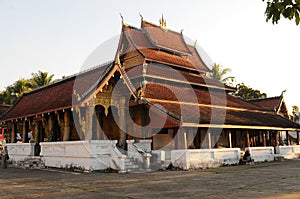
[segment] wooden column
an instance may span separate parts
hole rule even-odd
[[[207,134],[208,148],[211,149],[212,147],[212,141],[211,137],[211,133],[208,129]]]
[[[12,124],[11,139],[11,143],[15,143],[16,141],[16,124],[13,120]]]
[[[187,130],[185,129],[183,129],[182,138],[182,142],[183,140],[182,145],[182,149],[187,149],[188,148],[187,143]]]
[[[263,130],[262,132],[262,144],[265,148],[266,146],[266,134]]]
[[[194,141],[195,136],[194,129],[192,128],[188,128],[187,131],[187,148],[195,149],[193,148],[195,148]]]
[[[290,145],[290,140],[288,131],[286,131],[286,135],[287,145]]]
[[[299,131],[295,132],[297,133],[297,140],[299,146],[300,144],[300,134],[299,136],[300,132]]]
[[[121,97],[119,101],[119,129],[120,127],[119,136],[119,146],[124,149],[125,149],[126,145],[126,122],[125,113],[126,99],[125,97]],[[143,135],[144,137],[144,133],[143,131]]]
[[[246,147],[250,147],[250,138],[249,131],[247,130],[244,132],[246,133],[245,138],[245,142],[246,144],[245,143]]]
[[[275,133],[275,146],[278,146],[279,140],[279,132],[277,130]]]
[[[227,130],[228,134],[228,138],[229,148],[232,148],[232,135],[230,130]]]
[[[40,142],[39,139],[39,124],[40,126],[39,121],[35,121],[34,127],[33,132],[34,130],[34,141],[35,143],[39,143]]]
[[[28,122],[25,118],[22,123],[22,142],[24,143],[28,142]]]
[[[69,141],[70,139],[70,115],[69,110],[65,110],[64,113],[64,128],[63,141]]]

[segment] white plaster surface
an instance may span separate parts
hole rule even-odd
[[[270,146],[271,147],[250,147],[245,148],[245,152],[247,150],[249,150],[251,155],[252,159],[254,159],[254,162],[262,162],[269,161],[267,162],[274,161],[274,147]]]
[[[34,154],[34,143],[6,143],[5,146],[7,146],[8,153],[10,160],[15,161],[20,161],[25,160],[25,159],[33,156]]]
[[[288,146],[277,146],[276,148],[276,152],[280,155],[284,157],[282,158],[289,159],[294,159],[299,157],[300,155],[300,145],[292,145]]]
[[[240,149],[238,148],[226,148],[224,149],[201,149],[179,150],[172,150],[171,153],[171,161],[173,165],[173,166],[178,167],[185,170],[191,169],[206,168],[216,167],[224,165],[231,165],[238,164],[240,159]]]
[[[51,167],[64,168],[79,168],[85,170],[103,170],[109,168],[120,170],[124,170],[124,161],[126,157],[120,153],[116,147],[117,141],[103,140],[92,140],[90,141],[76,141],[54,142],[44,142],[40,143],[41,147],[41,157],[45,164],[45,166]]]

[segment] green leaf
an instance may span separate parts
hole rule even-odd
[[[295,13],[295,19],[296,25],[299,25],[300,20],[299,13],[297,10]]]
[[[290,14],[291,14],[292,10],[289,6],[288,9],[287,7],[285,11],[284,9],[283,15],[285,18],[289,18]]]

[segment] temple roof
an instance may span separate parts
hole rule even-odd
[[[110,62],[109,64],[103,65],[66,78],[60,81],[51,84],[26,93],[1,117],[0,121],[10,120],[27,117],[34,116],[40,114],[48,113],[53,111],[66,109],[78,104],[77,97],[82,95],[94,86],[95,82],[100,79],[101,76],[104,72],[107,67],[112,65]]]
[[[205,72],[206,73],[210,73],[211,71],[206,65],[203,61],[200,55],[197,50],[194,46],[187,45],[184,40],[181,33],[178,33],[170,30],[166,31],[163,30],[159,27],[152,24],[150,30],[142,26],[142,30],[128,25],[124,26],[124,33],[133,47],[144,56],[147,60],[152,61],[156,61],[165,64],[171,64],[176,65],[197,71]],[[167,45],[174,46],[174,48],[164,48],[156,43],[158,42],[153,42],[153,38],[149,32],[159,32],[160,40],[165,42],[160,45],[165,45],[164,43]],[[177,46],[181,46],[181,47],[186,49],[183,55],[177,53]],[[151,24],[151,23],[144,21],[143,20],[142,24]],[[173,42],[173,36],[177,42]],[[128,51],[124,52],[128,54]]]
[[[300,129],[299,125],[277,114],[274,110],[276,100],[248,102],[235,97],[229,94],[234,89],[208,77],[207,73],[212,72],[205,64],[194,46],[186,44],[181,33],[169,30],[165,26],[160,27],[142,20],[142,28],[137,28],[123,24],[119,47],[114,61],[64,79],[60,81],[24,94],[1,118],[0,121],[6,121],[48,113],[52,111],[63,110],[88,103],[95,96],[101,96],[101,88],[112,78],[115,71],[119,72],[117,77],[122,78],[123,92],[127,92],[134,97],[133,103],[139,103],[143,102],[149,107],[153,106],[159,111],[157,115],[164,114],[168,115],[167,126],[180,125],[195,127],[209,127],[214,124],[219,128],[236,128],[280,130],[291,130]],[[126,68],[124,64],[128,59],[131,64]],[[129,50],[134,50],[132,54]]]
[[[275,112],[275,113],[279,113],[284,115],[285,117],[289,118],[289,116],[287,108],[283,98],[283,95],[279,95],[281,96],[277,96],[268,98],[255,99],[249,100],[248,101],[266,108],[267,109],[268,109]]]
[[[0,104],[0,116],[8,110],[11,106],[12,105],[8,105]]]
[[[272,130],[299,129],[300,126],[290,120],[260,106],[240,99],[230,95],[225,92],[221,92],[217,90],[210,90],[212,91],[185,88],[173,85],[165,85],[154,83],[148,83],[145,90],[144,100],[159,107],[168,114],[171,115],[181,121],[183,126],[206,127],[210,127],[212,124],[219,128],[259,129],[261,130],[268,129]]]

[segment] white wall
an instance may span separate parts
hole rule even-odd
[[[252,160],[253,158],[255,163],[256,162],[274,161],[274,147],[270,146],[272,147],[253,147],[245,148],[245,152],[247,150],[251,151],[250,152]]]
[[[20,161],[25,160],[25,159],[33,156],[34,154],[34,147],[35,143],[5,143],[5,146],[7,146],[8,153],[10,160],[15,161]]]
[[[119,170],[123,170],[124,165],[121,159],[125,160],[126,156],[122,156],[120,152],[116,151],[116,145],[117,141],[103,140],[93,140],[89,141],[76,141],[54,142],[44,142],[40,143],[41,147],[41,157],[45,164],[45,166],[51,167],[62,168],[75,168],[79,169],[92,171],[93,170],[103,170],[109,168],[111,168]]]
[[[173,165],[173,166],[186,170],[191,169],[216,167],[224,165],[231,165],[238,164],[240,159],[240,149],[238,148],[225,148],[223,149],[203,149],[181,150],[172,150],[171,153],[171,161]]]

